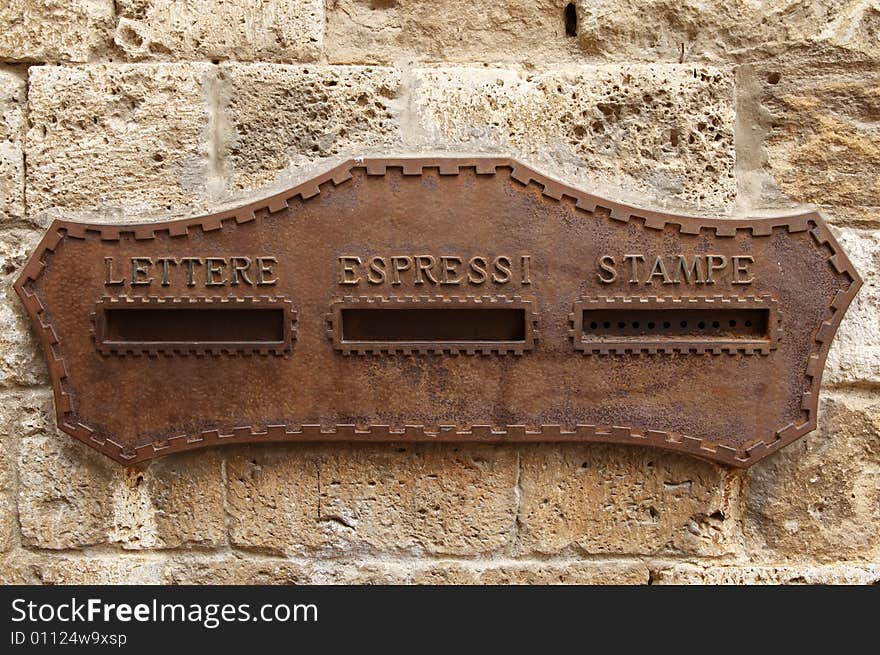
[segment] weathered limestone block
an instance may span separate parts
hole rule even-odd
[[[23,551],[17,550],[4,555],[0,555],[0,585],[15,585],[38,584],[39,581],[24,561]]]
[[[754,158],[744,172],[757,206],[772,207],[809,203],[825,208],[830,219],[877,223],[880,219],[880,108],[880,73],[875,65],[792,63],[783,60],[745,67],[737,73],[740,86],[754,105],[752,138],[743,140],[740,146],[758,152],[763,145],[763,156]]]
[[[227,510],[229,515],[229,537],[232,545],[241,548],[259,550],[276,554],[303,554],[320,546],[322,535],[314,529],[318,516],[318,475],[319,463],[316,455],[298,446],[280,447],[267,445],[263,447],[231,448],[227,450],[226,473]]]
[[[486,562],[472,563],[454,561],[403,563],[363,563],[352,569],[343,569],[338,579],[327,581],[349,584],[423,584],[428,585],[451,584],[507,585],[512,584],[615,584],[645,584],[648,580],[648,567],[641,562],[621,561],[543,561],[494,560]]]
[[[699,584],[703,585],[784,584],[833,585],[877,584],[880,579],[880,564],[841,562],[829,565],[811,565],[807,564],[774,566],[762,566],[740,565],[702,567],[697,565],[684,563],[663,566],[652,571],[654,584]]]
[[[163,583],[164,561],[154,557],[109,556],[94,557],[75,555],[60,555],[19,551],[0,561],[0,584],[45,584],[49,585],[106,584],[154,585]]]
[[[192,60],[197,59],[265,60],[276,61],[308,61],[316,59],[320,54],[324,25],[324,0],[212,0],[190,3],[173,0],[116,0],[118,22],[114,42],[132,58]]]
[[[0,393],[0,552],[7,552],[18,544],[18,512],[17,475],[19,445],[23,440],[35,435],[44,434],[47,426],[51,424],[53,412],[51,394],[47,389],[28,391],[9,391]]]
[[[44,223],[52,217],[71,216],[106,221],[141,218],[146,214],[190,213],[207,199],[211,161],[210,147],[212,106],[210,95],[217,69],[209,64],[132,64],[76,67],[34,67],[30,69],[29,113],[30,128],[27,134],[27,199],[30,216]]]
[[[114,544],[126,549],[165,548],[209,548],[226,544],[226,534],[220,453],[214,452],[188,454],[154,461],[149,466],[123,467],[55,429],[54,406],[49,391],[4,393],[0,425],[2,440],[15,439],[18,445],[18,509],[23,545],[47,549],[72,549],[99,544]]]
[[[494,560],[473,562],[458,560],[433,560],[411,559],[391,561],[364,559],[342,561],[314,559],[299,561],[276,559],[249,559],[240,556],[197,557],[173,557],[165,563],[164,576],[165,583],[184,584],[500,584],[645,584],[649,577],[648,567],[643,562],[614,560],[588,562],[573,560],[546,561]]]
[[[814,49],[835,49],[844,53],[875,57],[880,55],[880,48],[876,36],[880,20],[880,7],[875,0],[776,0],[769,3],[750,0],[578,0],[578,35],[581,46],[587,53],[615,59],[646,60],[655,61],[755,59],[799,46]]]
[[[0,231],[0,325],[4,326],[0,334],[0,388],[48,384],[49,378],[44,357],[21,302],[12,287],[30,253],[43,235],[35,231],[22,229]]]
[[[114,13],[114,0],[4,0],[0,5],[0,58],[9,61],[36,62],[84,62],[106,52],[106,47],[110,44]]]
[[[113,469],[117,467],[112,461],[80,443],[45,426],[43,434],[23,438],[19,442],[19,462],[18,505],[22,545],[44,549],[74,549],[106,542],[113,520],[113,490],[111,483]]]
[[[51,420],[52,405],[49,392],[45,390],[0,393],[0,552],[6,552],[12,549],[18,542],[17,475],[17,455],[21,439],[40,433]]]
[[[550,175],[603,194],[660,207],[720,212],[730,208],[735,192],[732,74],[723,70],[703,65],[614,66],[576,67],[530,74],[490,68],[418,68],[413,103],[422,131],[418,142],[432,148],[512,154],[545,170]]]
[[[17,546],[19,541],[18,494],[17,472],[19,447],[23,440],[31,436],[45,433],[46,426],[51,425],[53,409],[49,390],[37,390],[6,392],[0,393],[0,553],[9,552]],[[2,564],[0,564],[0,578],[2,578]]]
[[[4,553],[13,549],[17,543],[17,506],[15,494],[16,486],[16,464],[15,459],[18,443],[15,439],[4,435],[0,435],[0,476],[0,553]],[[8,399],[0,395],[0,403]]]
[[[736,472],[688,457],[635,447],[598,445],[548,444],[526,448],[522,455],[520,526],[520,550],[524,553],[560,554],[605,553],[644,555],[670,554],[719,555],[733,551],[738,534],[736,526],[738,510]]]
[[[24,163],[23,148],[25,129],[26,102],[27,92],[25,79],[15,72],[0,69],[0,225],[13,224],[23,218],[25,213],[24,196]]]
[[[864,558],[875,561],[880,549],[880,401],[873,395],[826,395],[820,407],[820,429],[748,470],[744,501],[744,529],[747,551],[753,561],[770,561],[777,563],[814,557],[823,561]]]
[[[563,5],[557,0],[508,0],[496,3],[475,3],[468,0],[436,0],[432,2],[421,0],[335,0],[328,4],[326,46],[329,59],[334,63],[389,63],[404,60],[427,61],[552,61],[578,54],[577,39],[567,37]]]
[[[319,521],[328,543],[341,550],[402,551],[443,555],[476,555],[496,551],[512,541],[515,519],[516,453],[510,448],[472,445],[452,446],[401,445],[365,448],[328,449],[321,460]]]
[[[233,190],[252,189],[271,182],[286,183],[291,178],[282,174],[289,167],[301,167],[325,158],[356,155],[374,149],[393,149],[400,141],[399,115],[400,71],[390,68],[350,66],[313,67],[264,64],[244,65],[229,64],[222,67],[225,80],[227,121],[224,154],[226,171]],[[316,167],[323,170],[329,165],[324,162]]]
[[[5,391],[0,394],[0,439],[19,440],[36,437],[42,437],[54,429],[54,409],[51,390],[42,388],[24,391]]]
[[[313,576],[310,567],[301,563],[279,559],[249,559],[246,555],[242,557],[174,557],[165,562],[163,577],[163,584],[222,584],[226,585],[313,584],[317,582]]]
[[[231,541],[237,546],[287,554],[303,554],[313,551],[341,554],[356,552],[400,552],[448,555],[474,555],[497,550],[512,540],[515,512],[516,455],[509,450],[476,446],[448,447],[376,445],[336,446],[307,451],[294,447],[264,449],[252,448],[229,459],[227,467]]]
[[[873,231],[842,228],[834,228],[835,235],[863,278],[864,284],[848,310],[833,342],[827,361],[824,383],[826,387],[838,385],[875,385],[880,382],[880,293],[880,234]]]
[[[114,521],[109,539],[127,549],[171,548],[213,548],[226,544],[226,530],[223,500],[222,457],[216,450],[199,453],[187,453],[157,460],[144,467],[116,468],[112,496]]]

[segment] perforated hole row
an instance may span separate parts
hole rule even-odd
[[[583,335],[585,340],[623,337],[718,339],[759,339],[767,337],[769,310],[765,309],[590,309],[583,312]]]
[[[652,331],[658,326],[653,320],[646,323],[647,330]],[[669,321],[663,321],[661,328],[667,330],[672,328],[672,323]],[[713,329],[721,329],[721,322],[716,320],[710,324]],[[730,319],[727,323],[730,328],[736,328],[738,324],[735,319]],[[633,329],[640,329],[641,325],[640,321],[634,321],[629,325]],[[628,325],[623,321],[617,321],[617,329],[624,329]],[[679,322],[679,327],[685,329],[689,327],[688,321],[684,320]],[[699,321],[696,326],[700,329],[704,329],[708,326],[705,321]],[[590,329],[595,330],[599,328],[599,323],[593,320],[590,324]],[[601,326],[605,329],[609,329],[612,325],[612,321],[604,321]],[[745,327],[752,327],[752,321],[747,319],[743,323]]]

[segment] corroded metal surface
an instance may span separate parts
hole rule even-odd
[[[135,462],[159,455],[222,443],[289,441],[598,441],[658,446],[737,466],[749,465],[814,429],[821,374],[831,340],[861,280],[817,213],[747,220],[705,219],[642,211],[563,186],[510,159],[404,159],[351,161],[289,191],[235,210],[182,221],[113,226],[54,221],[16,284],[47,352],[60,428],[120,462]]]

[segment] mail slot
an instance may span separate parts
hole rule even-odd
[[[416,308],[394,309],[353,308],[341,310],[342,342],[347,344],[358,343],[386,343],[409,342],[432,344],[485,343],[524,343],[526,330],[525,311],[521,309],[445,308],[434,309]]]
[[[820,216],[814,212],[752,219],[681,216],[631,207],[560,183],[516,161],[503,158],[381,158],[345,162],[298,186],[248,205],[184,220],[116,226],[54,220],[15,285],[46,351],[60,429],[123,464],[220,444],[287,442],[605,442],[663,448],[734,466],[749,466],[814,429],[823,368],[834,333],[862,281]]]
[[[519,298],[511,299],[504,297],[469,298],[447,298],[440,296],[433,298],[371,298],[351,299],[335,303],[329,319],[331,335],[336,350],[345,353],[400,353],[521,354],[534,345],[536,317],[532,313],[533,302]]]
[[[573,316],[574,322],[573,340],[577,349],[585,353],[605,353],[635,349],[656,352],[730,352],[748,355],[768,353],[775,348],[781,329],[776,302],[771,296],[738,298],[712,297],[691,299],[639,297],[601,298],[576,303]]]
[[[120,302],[112,298],[104,298],[97,305],[95,317],[95,340],[98,351],[105,354],[169,353],[173,354],[217,352],[238,353],[262,352],[280,355],[290,351],[291,347],[293,320],[289,304],[282,299],[240,300],[196,298],[131,298]]]

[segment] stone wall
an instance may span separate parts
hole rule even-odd
[[[880,4],[875,0],[591,0],[512,0],[486,4],[467,0],[5,0],[0,8],[0,553],[0,580],[7,582],[586,582],[609,583],[752,582],[877,582],[880,577]],[[566,182],[647,207],[736,217],[818,205],[866,281],[834,344],[824,385],[819,430],[743,473],[656,450],[597,445],[406,445],[226,447],[122,468],[56,430],[46,367],[11,284],[52,217],[108,221],[164,219],[215,210],[286,187],[353,155],[439,153],[510,154]]]

